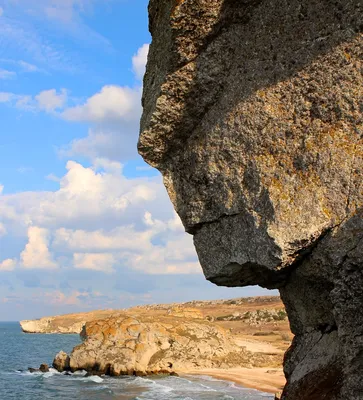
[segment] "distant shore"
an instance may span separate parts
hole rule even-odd
[[[241,368],[223,369],[203,369],[184,371],[179,371],[180,375],[206,375],[214,378],[233,382],[245,387],[256,389],[263,392],[271,393],[275,393],[281,390],[286,383],[282,368]]]

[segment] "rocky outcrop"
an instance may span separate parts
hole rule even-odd
[[[70,370],[70,359],[68,355],[68,354],[63,351],[60,351],[55,357],[53,361],[53,367],[59,371],[61,372]]]
[[[219,285],[231,286],[260,285],[267,288],[279,288],[288,313],[295,339],[285,358],[285,373],[288,381],[281,399],[357,400],[363,392],[363,324],[362,219],[363,189],[361,176],[363,171],[363,5],[361,0],[286,1],[278,0],[177,0],[171,1],[151,0],[149,7],[152,40],[144,83],[143,108],[139,151],[147,162],[161,171],[170,197],[187,231],[193,235],[198,256],[207,279]]]
[[[249,352],[245,348],[238,346],[230,332],[215,324],[199,319],[186,321],[178,317],[161,316],[156,319],[152,316],[120,314],[116,317],[87,323],[83,332],[84,342],[80,345],[74,348],[69,357],[63,352],[58,353],[52,365],[61,372],[67,370],[74,371],[85,370],[92,374],[108,374],[112,376],[127,375],[174,374],[180,371],[194,370],[200,368],[227,368],[239,366],[259,366],[270,365],[274,357],[267,354]]]
[[[56,334],[79,334],[86,322],[106,317],[111,315],[115,310],[101,310],[97,311],[93,311],[84,313],[78,313],[47,317],[34,320],[26,320],[20,321],[21,328],[24,333]]]
[[[54,333],[71,334],[80,333],[86,321],[82,321],[66,326],[62,325],[54,324],[54,317],[47,317],[37,320],[24,320],[20,322],[21,328],[24,333],[41,333],[56,334]]]

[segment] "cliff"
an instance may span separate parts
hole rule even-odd
[[[56,334],[79,334],[86,322],[106,317],[112,315],[113,310],[101,310],[99,311],[94,311],[83,313],[76,313],[64,315],[45,317],[34,320],[26,320],[20,321],[21,330],[25,333]]]
[[[69,355],[63,352],[58,353],[53,363],[54,367],[60,371],[70,371],[85,370],[92,374],[108,374],[112,376],[131,375],[167,374],[204,371],[209,368],[215,372],[240,367],[275,368],[276,378],[270,377],[266,370],[261,379],[281,382],[277,369],[281,366],[283,353],[289,343],[287,319],[279,297],[261,297],[162,305],[151,305],[116,311],[106,317],[87,322],[81,333],[83,343],[75,347]],[[259,388],[262,383],[255,383],[255,387]]]
[[[285,374],[288,381],[281,399],[357,400],[363,392],[363,291],[362,252],[363,224],[362,219],[363,121],[362,117],[363,81],[363,6],[361,0],[288,1],[274,0],[169,0],[150,0],[149,10],[152,39],[144,83],[143,106],[139,152],[147,162],[161,171],[170,197],[187,231],[194,235],[194,243],[206,278],[219,285],[230,286],[260,285],[267,288],[279,288],[295,338],[285,357]]]
[[[196,368],[227,368],[244,365],[253,365],[266,362],[266,356],[262,358],[246,351],[235,343],[233,336],[227,331],[207,321],[200,322],[186,321],[181,322],[178,318],[167,317],[155,319],[146,315],[137,315],[131,316],[122,314],[117,317],[87,323],[82,334],[85,339],[84,343],[74,348],[67,363],[71,371],[84,370],[98,374],[108,374],[112,376],[127,375],[145,375],[165,373],[170,374],[177,371]],[[62,371],[56,357],[54,365],[58,370]]]

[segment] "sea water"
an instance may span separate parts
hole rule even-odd
[[[87,400],[104,400],[108,399],[127,400],[251,400],[266,400],[275,398],[270,394],[262,393],[251,389],[247,389],[233,383],[204,376],[158,377],[143,378],[139,377],[122,377],[116,378],[104,376],[100,377],[96,376],[86,377],[84,372],[78,372],[70,376],[59,373],[52,369],[47,373],[32,373],[27,372],[28,367],[38,368],[41,363],[46,363],[50,365],[55,354],[61,350],[68,352],[75,346],[80,343],[80,335],[53,335],[23,334],[18,323],[0,323],[0,400],[48,400],[52,399]]]

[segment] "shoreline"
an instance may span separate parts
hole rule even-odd
[[[177,371],[181,376],[186,375],[204,375],[223,380],[233,382],[244,387],[258,390],[264,392],[274,394],[277,392],[281,391],[286,382],[282,368],[241,368],[221,369],[201,369]]]

